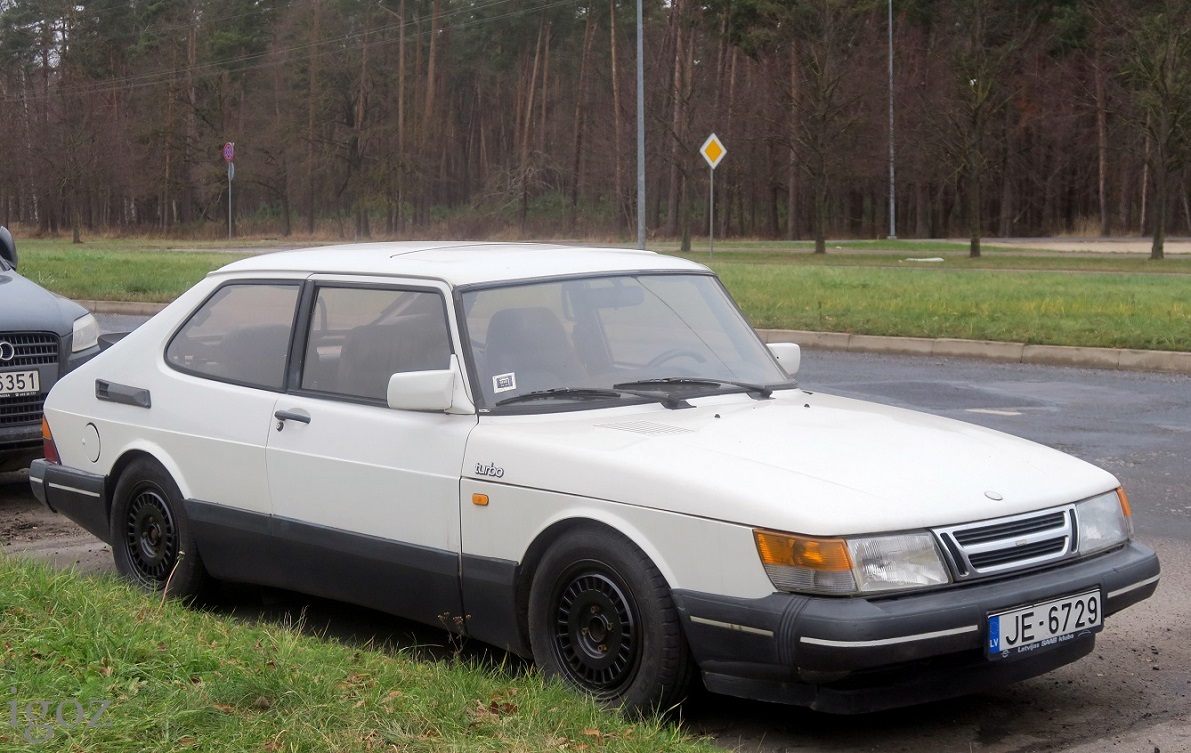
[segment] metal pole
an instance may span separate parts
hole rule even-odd
[[[637,19],[637,167],[637,181],[638,247],[643,250],[646,246],[645,187],[645,137],[644,92],[643,37],[643,0],[637,0],[636,9]]]
[[[894,63],[893,40],[893,17],[892,0],[888,0],[888,37],[889,101],[889,174],[890,240],[896,239],[896,205],[895,182],[894,110]]]
[[[233,177],[232,173],[233,169],[232,164],[229,160],[228,165],[228,237],[230,241],[233,237],[232,232],[232,187]]]
[[[714,225],[715,221],[714,214],[714,201],[715,197],[714,184],[714,174],[715,170],[713,166],[710,170],[709,212],[709,244],[710,250],[709,255],[714,256]]]

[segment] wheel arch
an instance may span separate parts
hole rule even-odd
[[[152,448],[140,446],[133,446],[124,449],[108,471],[106,484],[107,496],[105,502],[109,519],[114,502],[115,490],[121,477],[131,464],[138,460],[145,459],[157,464],[174,480],[184,500],[189,497],[188,490],[180,473],[180,469],[168,454],[162,452],[160,448]]]

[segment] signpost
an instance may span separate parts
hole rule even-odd
[[[700,152],[709,165],[710,171],[709,210],[709,237],[710,255],[714,255],[714,201],[715,197],[714,184],[714,171],[720,162],[726,154],[726,149],[713,132],[700,148]]]
[[[234,178],[234,163],[235,151],[234,142],[228,142],[224,144],[222,151],[223,157],[227,164],[228,194],[228,236],[229,240],[233,238],[232,231],[233,227],[232,212],[232,182]]]

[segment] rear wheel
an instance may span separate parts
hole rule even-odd
[[[121,475],[115,489],[111,521],[111,538],[117,571],[134,584],[151,591],[167,590],[170,596],[192,597],[198,594],[206,583],[207,576],[197,549],[177,485],[166,471],[154,461],[141,458],[129,465]]]
[[[652,713],[666,710],[683,701],[695,672],[667,583],[650,559],[629,541],[607,530],[589,529],[569,532],[549,549],[539,565],[532,582],[529,607],[531,645],[535,661],[548,676],[556,676],[605,703],[633,713]]]

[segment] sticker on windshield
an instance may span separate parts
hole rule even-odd
[[[514,390],[516,389],[515,373],[507,373],[493,376],[492,379],[494,393],[501,393]]]

